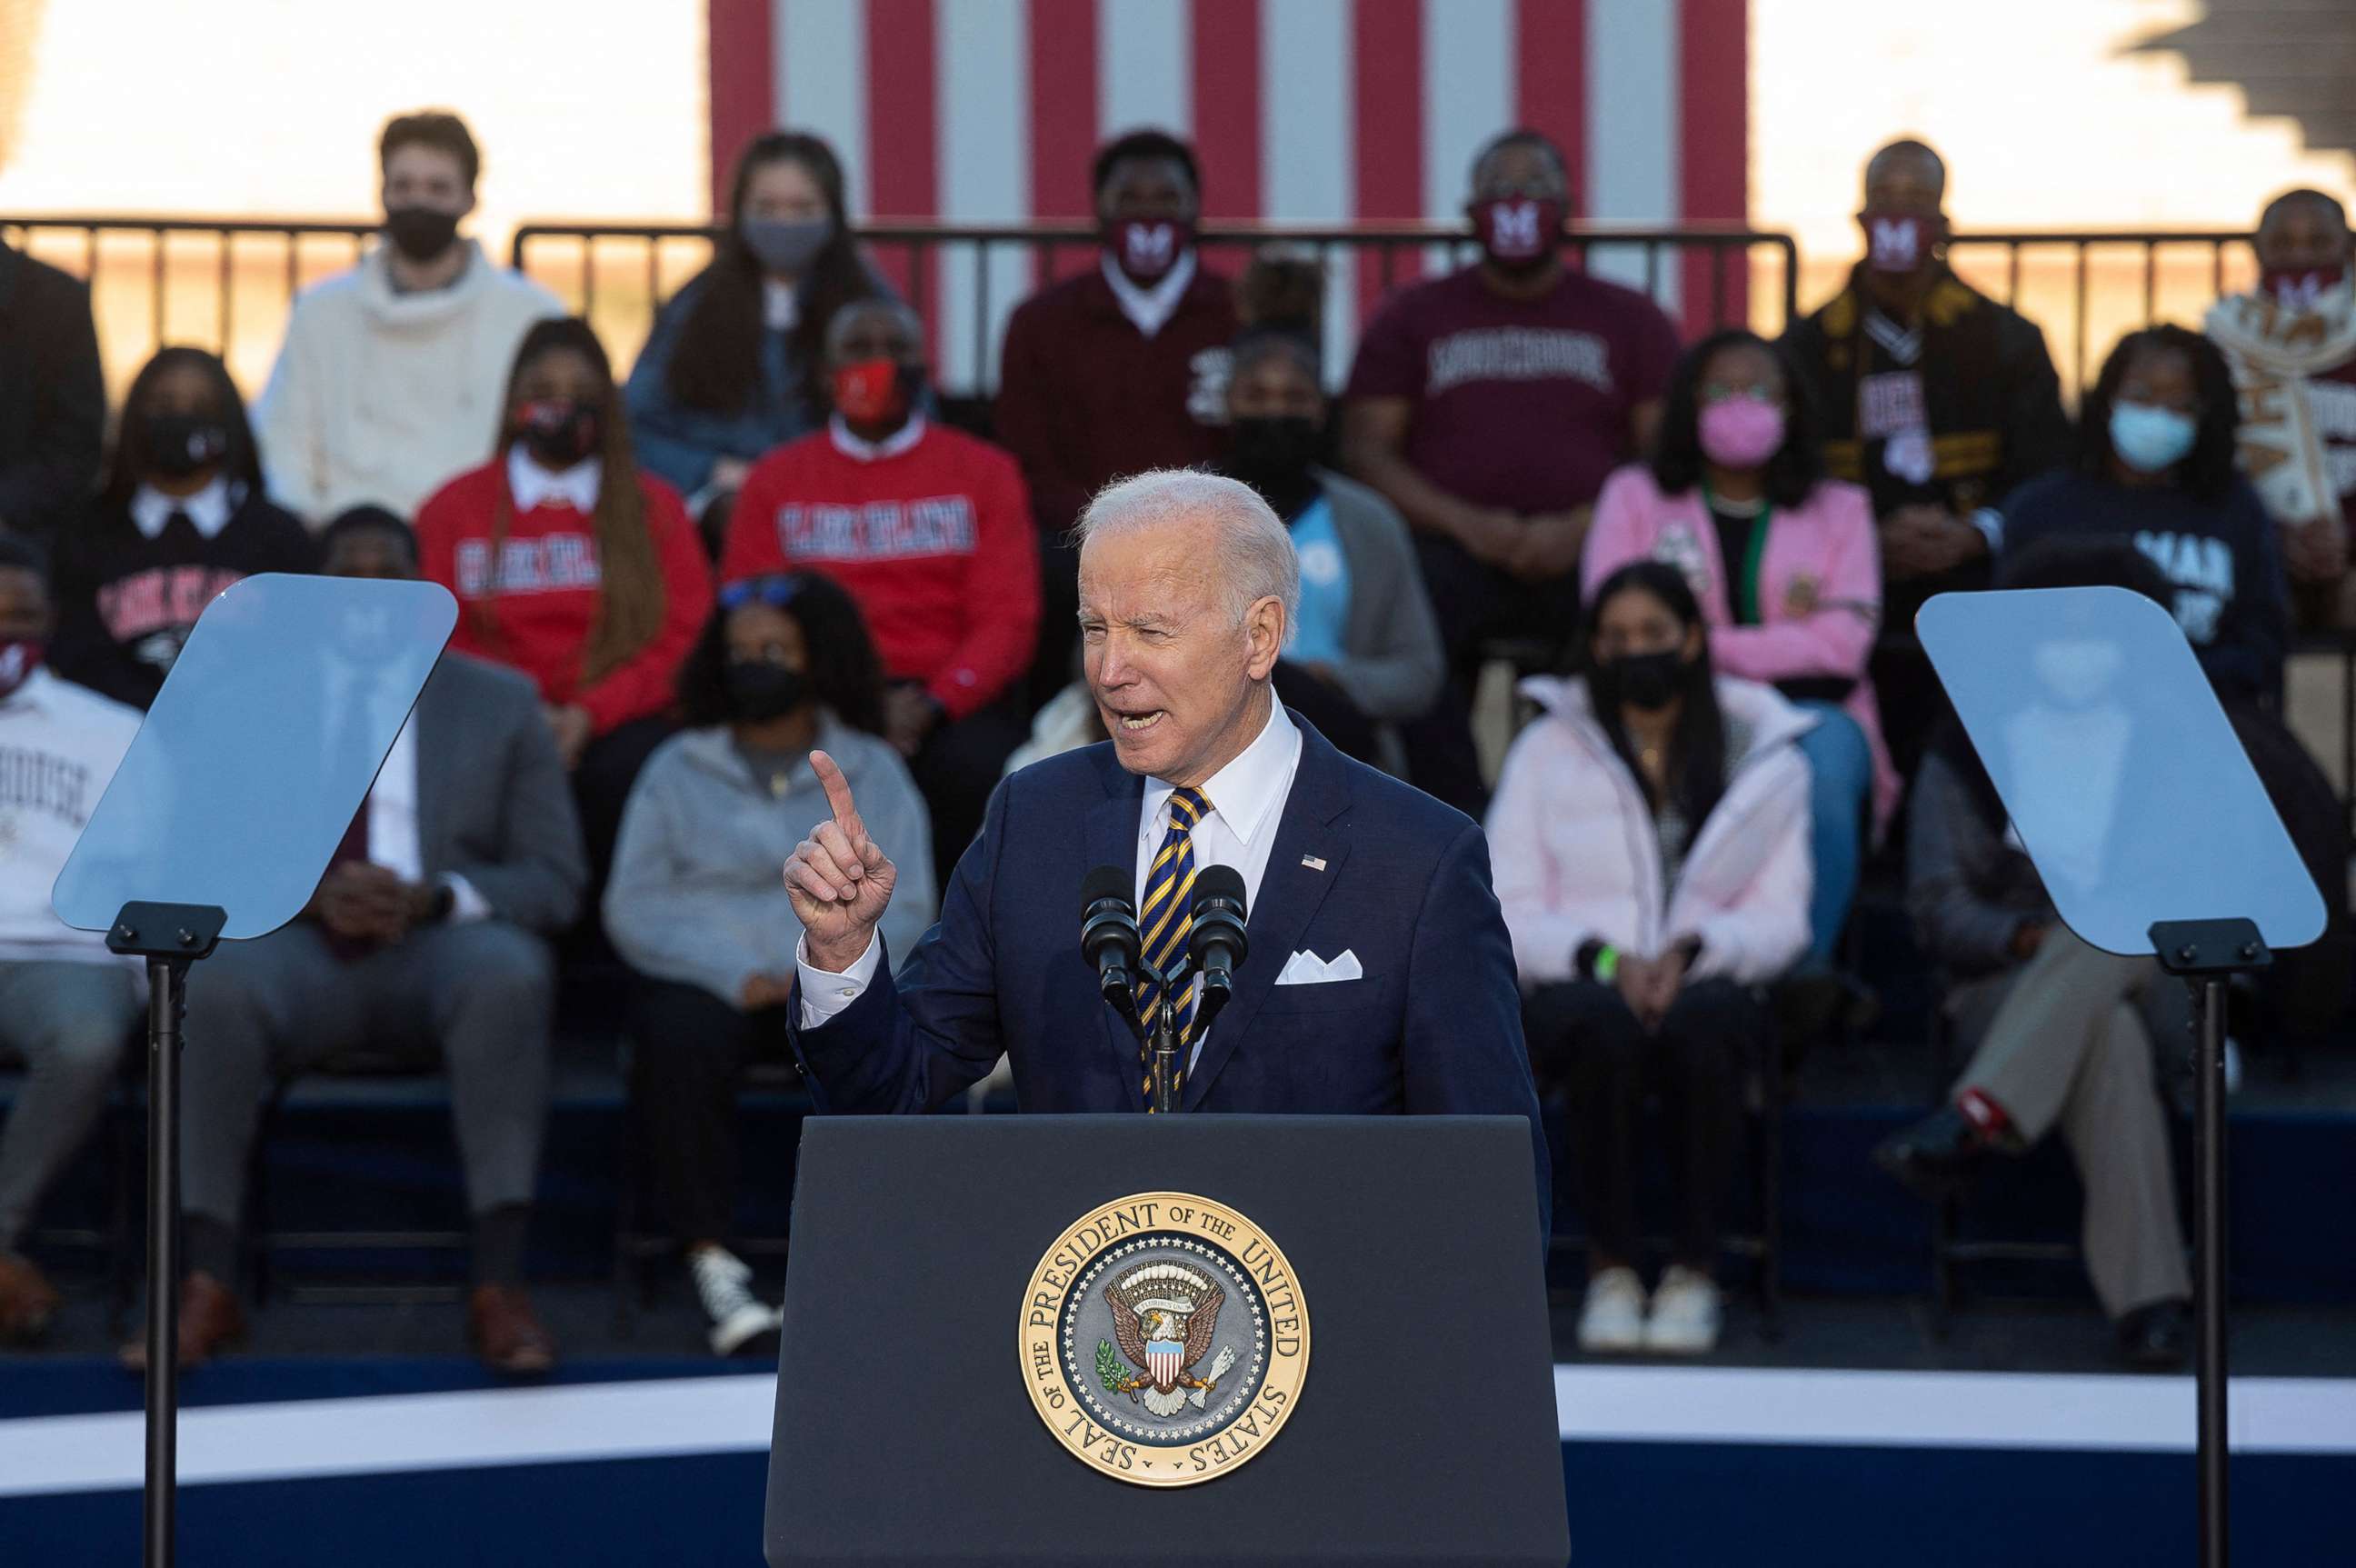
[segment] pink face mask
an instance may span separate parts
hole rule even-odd
[[[1712,462],[1727,467],[1748,468],[1763,465],[1783,447],[1786,419],[1782,406],[1757,396],[1744,395],[1709,403],[1701,409],[1697,426],[1702,452]]]

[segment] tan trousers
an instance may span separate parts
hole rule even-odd
[[[2152,1020],[2163,1024],[2162,1038],[2179,1047],[2190,1036],[2169,1020],[2188,1017],[2182,987],[2147,958],[2122,958],[2094,949],[2057,924],[2050,929],[2033,960],[2016,972],[1963,986],[1950,995],[1949,1008],[1968,1039],[1986,1020],[1977,1048],[1954,1088],[1978,1090],[2003,1106],[2022,1143],[2032,1145],[2058,1124],[2080,1173],[2084,1191],[2082,1245],[2094,1287],[2105,1313],[2113,1318],[2152,1302],[2190,1296],[2183,1238],[2178,1217],[2164,1112],[2155,1083]]]

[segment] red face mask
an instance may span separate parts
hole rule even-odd
[[[1124,220],[1109,225],[1105,235],[1106,249],[1116,265],[1134,282],[1149,286],[1167,275],[1194,243],[1194,223],[1183,220]]]
[[[5,700],[15,693],[42,663],[45,656],[45,641],[35,637],[0,640],[0,700]]]
[[[1473,213],[1476,235],[1486,257],[1509,271],[1531,268],[1551,257],[1557,247],[1565,216],[1564,205],[1558,200],[1515,197],[1480,202]]]
[[[2313,309],[2322,296],[2340,287],[2348,275],[2345,264],[2319,267],[2281,268],[2262,268],[2260,292],[2287,310],[2302,312]]]
[[[888,358],[872,358],[839,367],[831,373],[831,392],[835,409],[849,422],[871,425],[894,423],[904,417],[909,407],[909,394],[898,363]]]

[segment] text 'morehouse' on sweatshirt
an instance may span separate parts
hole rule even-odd
[[[554,706],[578,704],[589,714],[594,736],[665,711],[673,703],[675,677],[712,610],[712,583],[701,542],[675,490],[656,478],[638,475],[644,515],[663,581],[666,613],[654,637],[594,683],[584,683],[583,665],[600,615],[604,582],[593,517],[602,479],[598,458],[551,474],[512,447],[503,457],[458,476],[426,501],[416,521],[423,575],[452,590],[461,608],[450,648],[514,668],[535,681],[543,702]],[[494,535],[503,511],[508,524],[494,550]]]

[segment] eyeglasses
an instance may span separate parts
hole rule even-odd
[[[774,607],[783,607],[792,603],[803,587],[803,578],[798,575],[775,574],[732,583],[723,587],[717,597],[722,610],[732,611],[756,601]]]

